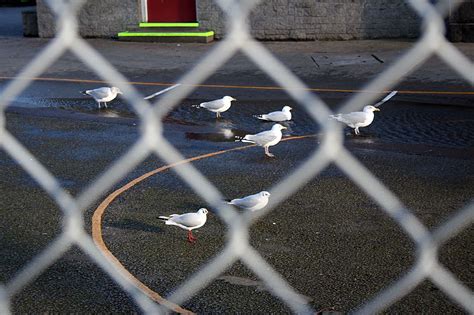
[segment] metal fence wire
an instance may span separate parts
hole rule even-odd
[[[238,259],[248,267],[271,289],[271,293],[280,299],[295,313],[316,313],[281,275],[273,269],[249,243],[248,231],[251,224],[266,214],[321,172],[331,162],[339,168],[389,215],[416,245],[416,259],[408,272],[353,312],[366,314],[379,312],[411,292],[421,281],[430,280],[469,313],[474,313],[474,294],[438,261],[438,249],[474,220],[474,203],[460,210],[432,232],[388,189],[344,147],[342,126],[325,119],[332,113],[319,97],[305,89],[305,84],[282,64],[260,43],[251,37],[247,16],[260,1],[242,0],[215,0],[227,16],[227,35],[192,69],[180,79],[181,85],[167,94],[154,104],[150,104],[107,60],[78,35],[77,15],[85,0],[48,0],[48,4],[56,15],[57,35],[9,84],[0,96],[0,144],[7,153],[32,176],[63,211],[63,224],[61,233],[8,282],[0,285],[0,314],[11,314],[11,299],[62,256],[71,246],[76,245],[110,276],[123,290],[129,294],[144,313],[161,313],[170,311],[166,304],[157,304],[118,268],[100,252],[85,229],[83,213],[149,155],[154,154],[169,164],[185,159],[163,136],[163,118],[174,107],[235,54],[240,51],[272,78],[320,125],[323,135],[319,147],[301,166],[271,189],[273,198],[266,209],[256,213],[238,214],[233,208],[222,203],[223,195],[206,177],[190,164],[182,164],[174,170],[220,217],[227,225],[227,243],[220,253],[178,287],[167,299],[178,304],[185,302],[215,279]],[[141,120],[141,136],[128,151],[74,199],[57,180],[5,127],[5,108],[31,83],[32,79],[46,70],[68,50],[74,54],[104,80],[118,86]],[[425,0],[407,0],[423,21],[421,35],[411,48],[387,69],[366,85],[364,91],[387,90],[394,86],[417,67],[435,54],[471,84],[474,85],[474,67],[471,61],[445,39],[444,16],[463,1],[438,1],[435,5]],[[342,112],[357,110],[378,97],[372,93],[357,93],[343,105]]]

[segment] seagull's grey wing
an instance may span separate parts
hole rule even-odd
[[[353,112],[351,113],[345,114],[341,114],[338,116],[340,121],[344,122],[347,124],[354,124],[363,123],[365,122],[367,118],[367,114],[363,112]]]
[[[236,199],[232,200],[232,204],[244,208],[251,208],[258,204],[260,202],[260,198],[259,197],[255,195],[251,195],[240,199]]]
[[[107,97],[110,96],[111,92],[111,89],[107,87],[103,87],[101,88],[100,88],[92,90],[88,90],[87,93],[88,94],[97,99],[102,99]]]
[[[279,121],[286,120],[287,118],[287,117],[284,113],[280,111],[275,111],[277,112],[272,112],[266,115],[268,119],[275,121]]]
[[[201,106],[202,107],[206,108],[210,110],[217,110],[223,107],[224,105],[224,104],[222,99],[218,99],[220,100],[216,100],[208,102],[202,103]]]
[[[264,131],[254,135],[250,135],[252,136],[248,138],[254,142],[259,145],[264,145],[271,142],[276,140],[278,137],[278,135],[274,132],[271,130],[267,131]]]
[[[182,225],[188,227],[193,227],[201,224],[202,220],[200,216],[196,213],[187,213],[181,215],[170,218],[170,220],[174,222]]]
[[[393,91],[390,93],[384,98],[380,101],[374,105],[372,106],[377,107],[381,105],[389,100],[399,92],[397,91]]]

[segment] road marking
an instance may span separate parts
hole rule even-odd
[[[160,95],[169,91],[181,85],[182,84],[176,84],[162,90],[152,94],[144,98],[146,100],[147,100]]]
[[[154,175],[160,173],[177,166],[199,160],[212,157],[226,153],[256,147],[253,143],[252,145],[248,145],[209,153],[182,160],[178,162],[166,165],[144,174],[136,178],[120,188],[111,193],[97,208],[94,212],[92,219],[92,237],[94,242],[99,249],[115,266],[117,268],[146,295],[156,302],[167,307],[173,311],[182,314],[194,314],[194,313],[175,304],[165,299],[158,293],[147,286],[127,270],[123,265],[113,254],[106,245],[102,235],[102,218],[108,206],[121,194],[137,184]],[[314,137],[316,135],[304,135],[302,136],[294,136],[285,138],[280,141],[296,140]]]
[[[63,78],[52,78],[46,77],[28,78],[16,77],[0,76],[0,80],[11,80],[19,78],[19,79],[35,81],[51,81],[62,82],[85,83],[110,84],[109,82],[101,80],[73,79]],[[215,88],[240,89],[269,90],[284,91],[284,87],[272,86],[258,86],[236,85],[203,84],[192,85],[192,86],[202,88]],[[429,90],[399,90],[398,93],[401,94],[411,95],[422,94],[447,95],[474,95],[474,91],[443,91],[435,90],[437,91]],[[305,88],[300,90],[316,92],[352,93],[362,93],[360,92],[375,93],[379,94],[391,92],[391,90],[379,91],[372,91],[356,89],[344,89],[322,88]],[[157,86],[172,86],[177,83],[144,82],[139,82],[129,81],[128,83],[134,85]]]

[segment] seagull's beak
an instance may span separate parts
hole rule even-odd
[[[380,111],[380,109],[376,107],[374,110],[375,111]]]
[[[233,98],[232,97],[232,101],[237,101],[237,99]]]
[[[287,129],[287,127],[282,126],[282,129]]]

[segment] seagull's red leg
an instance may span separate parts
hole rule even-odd
[[[192,234],[192,232],[190,229],[188,232],[187,238],[188,242],[193,243],[197,240],[196,239]]]

